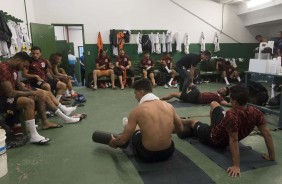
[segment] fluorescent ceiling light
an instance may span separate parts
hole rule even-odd
[[[273,1],[271,0],[251,0],[247,2],[247,4],[248,8],[252,8],[257,6]]]

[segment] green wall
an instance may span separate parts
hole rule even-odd
[[[244,66],[248,66],[249,59],[254,57],[254,55],[253,50],[259,45],[256,43],[221,43],[220,45],[221,51],[216,53],[212,53],[212,56],[215,56],[227,58],[244,58]],[[97,56],[98,51],[97,46],[96,44],[85,44],[84,47],[85,58],[86,68],[86,77],[95,67],[95,60]],[[124,44],[124,49],[126,53],[130,58],[132,62],[138,62],[143,58],[143,54],[137,54],[137,44]],[[176,61],[178,60],[185,55],[184,52],[178,53],[175,50],[176,45],[174,43],[173,45],[173,60]],[[200,49],[200,45],[198,44],[191,44],[189,49],[190,53],[199,53]],[[112,53],[111,46],[108,44],[104,44],[104,50],[108,50],[108,56],[110,56],[113,61],[115,61],[114,56],[113,58]],[[158,61],[165,54],[152,54],[151,57],[154,61]],[[212,51],[214,50],[214,45],[212,44],[206,44],[206,49]]]
[[[48,60],[51,54],[56,52],[55,34],[54,30],[54,26],[50,25],[40,24],[35,23],[31,23],[30,25],[32,42],[32,46],[39,46],[42,50],[42,57]]]

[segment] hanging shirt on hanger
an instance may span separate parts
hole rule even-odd
[[[139,31],[138,34],[136,36],[136,42],[138,47],[137,52],[139,54],[143,53],[141,42],[141,39],[142,37]]]
[[[180,35],[177,31],[175,34],[176,47],[176,51],[178,52],[182,52],[182,48],[181,47],[182,45]]]
[[[190,42],[188,33],[185,33],[184,38],[184,52],[185,54],[189,54],[189,48]]]
[[[164,32],[163,31],[161,38],[162,51],[163,53],[166,52],[166,36]]]
[[[154,38],[155,41],[155,45],[156,49],[155,49],[157,54],[161,54],[161,48],[160,41],[160,37],[159,33],[157,33]]]
[[[168,52],[172,52],[172,37],[171,33],[172,35],[171,31],[167,31],[166,37],[167,51]]]
[[[154,37],[155,37],[153,33],[152,32],[149,36],[149,37],[151,41],[151,53],[155,53],[156,52],[155,47],[155,41]]]
[[[216,52],[220,51],[220,49],[218,35],[219,34],[215,33],[214,38],[214,52]]]
[[[205,51],[205,39],[204,34],[202,31],[200,39],[201,51]]]

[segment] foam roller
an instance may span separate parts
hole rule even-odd
[[[94,131],[93,136],[92,134],[92,138],[93,142],[100,143],[100,144],[104,144],[108,145],[111,139],[111,135],[113,134],[113,135],[115,138],[119,136],[117,134],[109,133],[110,132],[98,131]],[[126,148],[128,145],[128,141],[127,143],[121,146],[118,147],[122,148]]]

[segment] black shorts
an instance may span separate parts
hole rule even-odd
[[[57,87],[58,80],[54,79],[47,79],[46,83],[48,83],[50,85],[51,89],[52,92],[56,90],[56,85]],[[38,88],[42,89],[42,85],[46,82],[45,81],[41,82],[37,82],[39,81],[32,80],[30,83],[32,87]]]
[[[161,72],[168,74],[169,74],[165,67],[161,67],[160,69],[160,73]]]
[[[206,124],[201,122],[197,122],[194,126],[193,128],[193,132],[196,137],[198,137],[199,141],[206,144],[211,144],[211,138],[210,136],[211,126],[210,126]]]
[[[225,113],[224,109],[220,106],[216,107],[213,111],[211,115],[211,126],[213,126],[219,123],[220,123],[223,118]]]
[[[13,98],[9,98],[2,96],[0,96],[0,111],[1,113],[16,114],[18,110],[17,109],[17,101],[18,97]]]
[[[40,82],[36,80],[30,80],[30,82],[29,83],[32,88],[40,88],[41,89],[43,84],[46,83],[44,81]],[[26,84],[28,84],[27,82]]]
[[[147,70],[144,68],[142,68],[142,70],[146,70],[147,72],[147,74],[154,73],[154,68],[151,67],[149,70]]]
[[[143,146],[142,141],[142,134],[140,130],[136,130],[132,136],[132,143],[134,150],[139,158],[143,161],[148,162],[155,162],[162,161],[167,159],[173,154],[174,150],[174,143],[175,142],[171,141],[171,146],[167,149],[159,151],[152,151],[148,150]]]
[[[181,92],[181,94],[179,98],[181,101],[189,103],[195,103],[199,100],[198,99],[200,92],[197,88],[194,88],[193,90],[188,93],[186,91],[185,93]]]
[[[60,82],[58,80],[54,79],[47,79],[47,81],[46,82],[50,85],[51,89],[52,92],[56,91],[57,87],[56,87],[58,82]]]
[[[134,71],[133,73],[132,69],[128,68],[130,69],[126,69],[126,73],[128,77],[129,76],[134,77]],[[123,75],[123,71],[119,68],[118,67],[115,71],[116,75],[118,76],[122,76]]]

